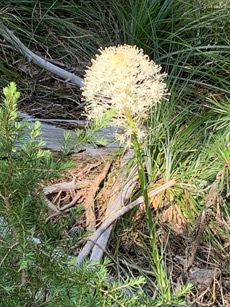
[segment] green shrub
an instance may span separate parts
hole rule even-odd
[[[73,165],[71,161],[53,161],[50,151],[42,150],[43,142],[40,135],[40,123],[36,122],[34,126],[30,126],[25,122],[17,122],[17,101],[20,95],[14,82],[3,90],[4,94],[3,101],[0,107],[0,260],[0,306],[67,306],[125,306],[126,302],[130,306],[143,306],[143,293],[139,286],[144,283],[144,278],[129,279],[124,283],[112,283],[108,281],[108,260],[101,264],[85,262],[82,266],[76,266],[76,262],[62,251],[56,249],[61,230],[60,226],[45,224],[46,207],[39,192],[39,184],[54,177],[60,176],[63,170]],[[24,137],[29,134],[28,139]]]

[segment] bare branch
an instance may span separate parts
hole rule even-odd
[[[113,212],[121,208],[129,200],[132,193],[136,185],[138,180],[137,172],[137,168],[135,165],[128,176],[128,166],[126,164],[123,170],[118,177],[113,188],[111,192],[111,197],[109,200],[107,207],[104,220]],[[101,260],[103,256],[104,250],[106,250],[106,246],[110,236],[111,231],[113,226],[109,226],[98,239],[97,242],[98,244],[94,246],[92,252],[90,260],[92,261]],[[121,163],[121,169],[124,165],[134,154],[132,150],[129,150],[124,156]]]
[[[15,47],[17,51],[18,51],[22,54],[30,61],[42,68],[63,79],[66,81],[71,82],[81,88],[84,84],[83,79],[79,77],[74,74],[67,71],[51,63],[39,56],[34,53],[23,44],[4,24],[0,22],[0,33],[5,39],[7,41]]]
[[[110,216],[106,219],[98,229],[89,237],[90,241],[88,241],[79,254],[77,260],[77,264],[80,264],[89,254],[94,244],[93,242],[97,242],[98,238],[106,231],[108,227],[114,223],[118,218],[134,208],[144,202],[144,200],[143,196],[139,197],[139,198],[128,205],[123,207],[120,209],[116,211],[111,212]],[[151,197],[158,194],[175,185],[176,181],[172,179],[149,193],[149,197]]]

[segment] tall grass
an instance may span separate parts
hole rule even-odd
[[[108,0],[83,1],[18,1],[16,5],[13,1],[3,0],[2,7],[7,9],[2,11],[1,18],[11,29],[15,30],[16,34],[24,43],[34,51],[44,56],[49,60],[54,60],[64,67],[80,75],[84,74],[84,68],[100,47],[117,44],[135,44],[145,50],[169,74],[168,83],[172,95],[179,95],[182,103],[178,100],[178,107],[186,105],[196,109],[200,107],[200,94],[203,98],[204,90],[229,94],[229,89],[227,77],[230,65],[229,54],[230,49],[227,29],[229,25],[229,11],[226,7],[213,9],[215,3],[207,1],[203,3],[197,0],[190,3],[180,0],[158,0],[154,1],[140,0],[136,1],[132,0],[128,1],[118,0],[112,2]],[[30,69],[25,69],[24,64],[18,66],[20,55],[14,53],[3,44],[2,47],[1,66],[2,77],[0,81],[3,86],[16,74],[19,85],[33,93],[34,82],[31,78]],[[36,83],[37,97],[52,97],[49,92],[55,93],[56,99],[59,101],[67,96],[69,102],[77,95],[76,91],[72,92],[66,89],[57,91],[52,81]],[[39,78],[37,74],[32,77]],[[70,109],[74,109],[73,103]]]

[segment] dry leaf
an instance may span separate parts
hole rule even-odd
[[[151,204],[155,210],[157,210],[160,204],[160,195],[156,195],[152,197],[150,201]]]
[[[178,208],[178,204],[171,206],[167,209],[161,214],[160,218],[162,222],[167,222],[177,234],[179,234],[183,233],[186,229],[184,220]]]

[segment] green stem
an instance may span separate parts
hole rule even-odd
[[[147,186],[147,182],[146,178],[142,161],[141,153],[140,148],[136,135],[134,135],[132,139],[132,142],[134,146],[135,154],[137,162],[138,168],[138,173],[140,181],[145,204],[147,217],[147,221],[150,232],[150,239],[152,247],[154,246],[155,247],[156,246],[155,235],[153,235],[154,231],[154,226],[150,204],[148,194]]]
[[[149,228],[150,234],[150,242],[152,250],[154,263],[155,263],[155,268],[154,268],[156,275],[156,277],[158,284],[165,294],[169,297],[170,295],[170,289],[168,288],[167,281],[167,277],[159,255],[156,238],[155,225],[153,221],[153,219],[149,200],[147,186],[147,181],[143,165],[141,151],[139,143],[136,135],[135,133],[132,137],[132,143],[134,147],[135,155],[138,167],[138,173],[139,177],[145,205],[146,208],[147,222]]]

